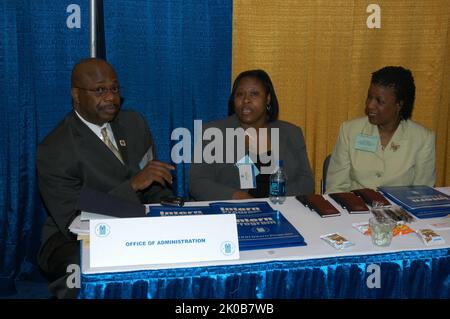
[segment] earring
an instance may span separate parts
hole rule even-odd
[[[271,105],[269,103],[266,107],[266,108],[269,113],[271,109]]]

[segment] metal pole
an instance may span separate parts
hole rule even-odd
[[[90,0],[90,52],[90,57],[96,57],[97,55],[97,5],[96,0]]]

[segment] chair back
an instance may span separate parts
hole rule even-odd
[[[322,177],[321,182],[321,194],[324,194],[326,189],[326,181],[328,168],[331,156],[331,154],[327,155],[323,163]]]

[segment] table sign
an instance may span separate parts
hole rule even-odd
[[[166,217],[142,218],[100,219],[90,220],[90,267],[106,267],[191,262],[226,260],[232,260],[239,259],[239,247],[236,222],[236,216],[232,214],[226,215],[205,215]]]

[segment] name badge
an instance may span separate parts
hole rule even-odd
[[[153,150],[151,145],[148,150],[144,155],[141,160],[139,164],[139,166],[141,170],[146,166],[149,161],[153,160]]]
[[[239,171],[240,183],[240,188],[243,189],[252,189],[256,187],[256,177],[252,168],[253,164],[242,164],[238,166]]]
[[[379,142],[379,138],[377,136],[373,136],[364,134],[359,134],[356,138],[354,149],[364,151],[371,152],[375,152],[377,148]]]
[[[243,189],[252,189],[256,188],[256,177],[259,173],[259,171],[255,165],[254,164],[251,158],[247,155],[246,155],[236,163],[236,167],[237,166],[239,170],[240,184],[240,188]]]

